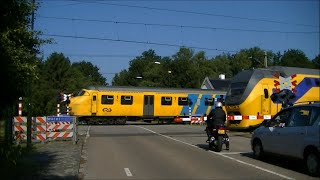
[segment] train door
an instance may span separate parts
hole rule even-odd
[[[97,109],[97,95],[98,94],[94,93],[92,95],[91,107],[91,111],[92,115],[96,115]]]
[[[263,115],[269,115],[272,113],[270,112],[271,100],[270,95],[268,89],[268,85],[263,85],[263,95],[261,97],[261,111]]]
[[[145,95],[144,98],[144,106],[143,113],[144,117],[153,117],[154,115],[154,95]]]

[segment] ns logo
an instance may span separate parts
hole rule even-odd
[[[112,108],[103,108],[102,111],[105,112],[112,112]]]

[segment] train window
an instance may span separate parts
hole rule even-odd
[[[212,98],[205,98],[205,106],[213,106],[214,104],[214,99]]]
[[[161,97],[161,105],[172,105],[172,97]]]
[[[114,104],[114,96],[112,95],[102,95],[101,100],[101,104]]]
[[[179,97],[178,100],[178,105],[188,105],[189,104],[188,97]]]
[[[264,91],[264,98],[266,98],[266,100],[269,96],[268,91],[269,90],[265,88]]]
[[[222,103],[223,107],[225,104],[225,96],[224,95],[220,95],[220,98],[217,100]]]
[[[154,97],[152,96],[150,96],[150,105],[153,105],[154,103]]]
[[[96,95],[93,96],[93,101],[96,101]]]
[[[124,105],[132,105],[133,103],[133,96],[121,96],[121,104]]]

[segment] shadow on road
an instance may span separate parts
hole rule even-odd
[[[266,155],[265,156],[261,161],[269,164],[287,169],[298,172],[304,174],[308,175],[308,174],[305,168],[304,163],[302,160],[297,159],[293,159],[285,157],[274,155],[268,155],[270,154]],[[254,159],[252,151],[247,153],[241,153],[241,155],[246,157]]]
[[[214,151],[210,149],[209,148],[208,144],[197,144],[196,146],[206,151]],[[229,152],[228,149],[227,151],[225,146],[224,144],[221,152]]]
[[[264,159],[260,161],[269,164],[290,170],[307,175],[309,175],[308,174],[305,168],[304,163],[302,160],[288,158],[274,155],[268,155],[270,154],[266,155]],[[208,144],[197,144],[196,146],[206,151],[210,151]],[[247,152],[245,153],[240,153],[241,156],[244,156],[248,158],[255,159],[252,152]],[[229,152],[224,149],[223,149],[222,153],[225,152]]]
[[[197,144],[196,146],[202,149],[207,151],[210,150],[208,144]]]
[[[77,174],[74,170],[79,168],[77,167],[70,167],[71,161],[64,156],[74,157],[66,153],[65,156],[58,155],[61,153],[54,147],[50,146],[51,148],[48,150],[43,150],[39,151],[38,147],[33,147],[32,145],[31,149],[27,149],[26,147],[22,148],[21,154],[21,158],[16,161],[16,164],[13,163],[0,158],[0,171],[1,179],[34,180],[42,179],[55,180],[64,179],[69,180],[74,180],[78,179]],[[41,146],[49,146],[48,143]],[[61,149],[59,146],[59,150],[62,151]],[[69,166],[66,166],[67,163]]]

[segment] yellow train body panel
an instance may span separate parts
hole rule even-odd
[[[124,87],[120,88],[112,87],[107,87],[100,89],[83,89],[78,95],[70,99],[70,114],[82,118],[91,119],[95,118],[114,119],[122,118],[123,119],[168,119],[172,120],[176,117],[188,117],[191,113],[192,115],[199,114],[208,114],[211,109],[215,107],[215,102],[224,100],[226,93],[225,91],[206,90],[166,89],[144,88]]]
[[[280,81],[275,77],[267,77],[259,79],[256,83],[252,83],[250,88],[250,80],[249,80],[245,90],[243,91],[243,95],[237,99],[243,98],[243,101],[238,103],[233,103],[227,99],[232,96],[227,94],[226,101],[226,110],[228,115],[231,116],[237,115],[242,116],[241,120],[228,121],[227,126],[230,129],[247,129],[259,126],[264,120],[265,115],[273,116],[282,109],[282,104],[276,103],[273,102],[270,97],[276,90],[276,88],[280,88],[282,85],[286,86],[288,82],[277,86],[275,86],[275,81]],[[289,80],[291,84],[290,89],[296,90],[295,95],[294,103],[308,103],[312,101],[320,101],[320,89],[319,85],[320,81],[320,75],[316,73],[317,74],[300,74],[297,70],[295,76]],[[252,118],[250,120],[249,116],[256,116],[256,119]],[[268,96],[266,98],[266,91]]]

